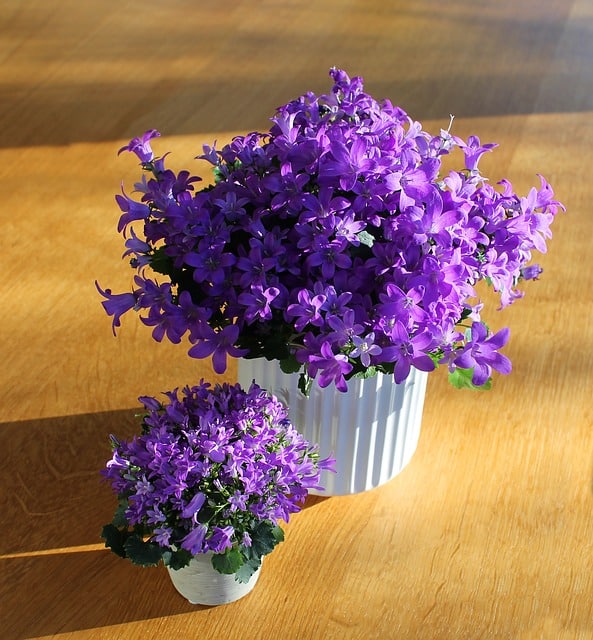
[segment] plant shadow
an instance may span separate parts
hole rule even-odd
[[[3,507],[3,534],[0,544],[0,613],[3,640],[15,640],[64,632],[106,626],[202,609],[186,602],[174,589],[164,568],[142,570],[100,548],[102,526],[111,520],[117,502],[109,485],[101,480],[100,470],[110,456],[109,433],[126,439],[139,430],[134,409],[6,423],[0,424],[0,446],[4,454],[4,462],[0,469],[0,489]]]
[[[323,503],[331,498],[331,496],[326,496],[309,494],[305,500],[302,509],[303,510],[311,509],[312,508]]]
[[[17,640],[87,629],[92,629],[182,614],[200,613],[200,617],[220,616],[216,608],[192,605],[176,592],[164,567],[143,569],[119,558],[103,547],[100,535],[103,525],[111,521],[117,501],[109,485],[101,479],[100,471],[110,457],[109,433],[126,440],[139,431],[139,422],[134,409],[5,423],[0,424],[0,445],[4,454],[4,463],[0,467],[0,497],[2,501],[3,534],[0,540],[0,618],[2,622],[1,640]],[[307,497],[305,509],[326,502],[326,496]]]
[[[3,627],[2,636],[4,640],[17,640],[85,629],[91,629],[201,610],[210,608],[190,604],[175,591],[164,568],[141,569],[113,556],[108,551],[80,552],[33,555],[0,559],[0,615]]]
[[[12,554],[25,554],[38,551],[83,546],[102,542],[100,535],[103,525],[111,520],[117,502],[109,485],[103,481],[100,472],[111,455],[109,434],[113,433],[122,438],[128,438],[139,429],[134,409],[116,411],[13,422],[0,424],[0,446],[5,458],[0,468],[0,489],[3,507],[3,519],[11,525],[5,528],[0,543],[0,556]]]

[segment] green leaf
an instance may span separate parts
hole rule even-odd
[[[261,565],[261,559],[251,559],[244,562],[244,564],[239,568],[235,574],[236,580],[243,583],[247,583],[253,575],[259,568]]]
[[[175,269],[171,257],[166,254],[165,247],[160,247],[155,249],[150,259],[150,267],[156,272],[170,277]]]
[[[192,556],[190,552],[184,549],[178,549],[174,551],[166,550],[162,551],[162,557],[164,564],[172,569],[177,570],[186,567],[191,560]]]
[[[476,387],[475,388],[482,391],[487,391],[491,390],[492,384],[492,380],[490,377],[483,385]]]
[[[464,308],[462,312],[459,321],[459,323],[463,322],[463,321],[469,317],[470,317],[473,312],[474,311],[470,308]]]
[[[126,558],[125,542],[131,534],[126,530],[121,530],[113,524],[108,524],[103,527],[101,535],[105,540],[105,547],[110,548],[112,552],[121,557]]]
[[[116,527],[122,528],[123,527],[127,528],[128,522],[125,513],[128,507],[128,502],[127,498],[125,498],[120,500],[117,510],[116,509],[112,523]]]
[[[268,554],[272,552],[276,545],[284,540],[284,534],[281,528],[268,521],[262,521],[253,530],[251,534],[252,542],[251,551],[257,558]]]
[[[449,373],[449,381],[455,388],[460,389],[466,388],[474,390],[490,390],[491,386],[491,378],[484,385],[478,386],[472,383],[473,369],[456,368],[454,371]]]
[[[298,387],[302,394],[306,397],[308,397],[312,386],[313,381],[306,373],[301,373],[298,383]]]
[[[302,364],[297,361],[294,355],[291,354],[289,357],[280,360],[280,367],[283,372],[287,374],[295,373],[301,370]]]
[[[134,564],[146,567],[158,565],[162,558],[162,549],[158,544],[143,540],[139,535],[133,535],[128,538],[124,545],[127,556]]]
[[[284,532],[280,526],[277,525],[272,528],[272,534],[277,544],[284,541],[285,537]]]
[[[221,554],[214,554],[212,558],[212,564],[215,570],[223,574],[235,574],[244,563],[244,559],[239,549],[233,547],[233,548],[227,550]]]
[[[261,347],[263,355],[266,359],[284,361],[282,360],[292,357],[287,344],[287,339],[278,326],[278,330],[261,337],[263,341]]]
[[[357,372],[354,374],[353,378],[364,379],[371,378],[377,374],[377,368],[374,366],[369,366],[367,368]]]
[[[441,349],[437,350],[438,351],[428,353],[429,356],[433,362],[435,366],[435,368],[438,367],[443,357],[443,353]]]
[[[369,247],[372,247],[374,243],[375,239],[371,234],[364,230],[356,234],[356,236],[360,242],[362,244]]]

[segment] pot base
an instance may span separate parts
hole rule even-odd
[[[188,566],[178,570],[167,567],[168,572],[175,589],[192,604],[199,605],[214,606],[233,602],[247,595],[254,588],[259,576],[261,568],[256,571],[247,583],[238,582],[233,574],[221,574],[212,567],[211,559],[213,554],[210,552],[193,557]]]

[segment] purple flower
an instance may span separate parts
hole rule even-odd
[[[237,193],[231,191],[226,194],[224,198],[220,198],[213,200],[213,203],[219,207],[221,212],[225,217],[225,218],[231,222],[236,222],[243,216],[247,214],[244,205],[249,204],[249,199],[244,197],[237,197]]]
[[[340,141],[335,141],[331,148],[331,150],[324,160],[320,169],[320,180],[325,184],[338,186],[342,189],[347,191],[353,188],[359,176],[363,175],[373,167],[373,160],[369,157],[367,143],[364,138],[357,138],[348,146]],[[335,178],[329,182],[327,178]]]
[[[184,257],[184,263],[193,268],[193,278],[195,282],[199,283],[207,281],[217,284],[222,283],[226,277],[226,269],[235,264],[236,258],[229,253],[224,252],[223,247],[210,247],[198,252],[194,251],[188,252]]]
[[[376,309],[377,315],[379,319],[377,323],[385,333],[390,333],[396,322],[400,322],[408,329],[426,324],[429,315],[425,308],[424,299],[425,287],[410,288],[406,293],[395,284],[390,283],[385,286],[385,292],[380,294],[380,303]]]
[[[472,383],[477,386],[483,385],[490,379],[493,368],[503,374],[508,374],[511,370],[511,362],[507,357],[498,352],[508,341],[510,333],[509,329],[505,328],[493,335],[489,333],[487,327],[481,322],[473,322],[471,329],[471,336],[462,352],[453,361],[455,365],[461,368],[473,370]]]
[[[232,547],[232,539],[234,532],[234,528],[231,526],[226,526],[224,527],[215,527],[213,533],[207,541],[208,548],[215,553],[222,553],[226,550]]]
[[[204,540],[208,530],[206,525],[198,523],[185,537],[181,539],[180,544],[182,548],[188,551],[193,555],[196,555],[204,552]]]
[[[166,403],[145,395],[139,399],[148,413],[143,417],[141,434],[126,443],[112,437],[113,453],[103,472],[117,494],[121,504],[127,505],[124,516],[117,513],[113,524],[123,537],[137,532],[163,548],[163,559],[168,563],[172,557],[187,559],[178,549],[194,555],[208,551],[223,555],[231,549],[239,552],[244,562],[251,560],[260,547],[262,526],[268,548],[271,529],[299,510],[309,490],[318,487],[321,470],[333,469],[335,462],[332,458],[320,459],[317,447],[308,443],[289,422],[287,408],[254,383],[247,392],[238,385],[223,384],[213,387],[202,381],[196,386],[165,392]]]
[[[528,280],[538,279],[541,274],[544,270],[537,264],[533,264],[522,268],[521,273],[523,279]]]
[[[161,135],[157,130],[153,129],[148,131],[147,131],[140,137],[135,137],[126,145],[119,149],[118,155],[125,151],[129,151],[135,153],[142,163],[150,162],[153,158],[153,152],[150,144],[150,140]]]
[[[219,374],[224,373],[226,369],[226,361],[227,355],[234,357],[240,357],[246,354],[246,350],[237,348],[235,344],[239,336],[240,329],[238,325],[228,325],[217,332],[208,327],[204,328],[204,332],[200,337],[198,342],[189,351],[190,357],[203,358],[212,355],[212,360],[214,371]]]
[[[146,242],[137,237],[132,227],[129,229],[131,237],[127,239],[125,243],[126,249],[122,257],[132,255],[131,265],[136,268],[145,266],[150,264],[150,260],[147,255],[151,249],[150,245]]]
[[[164,306],[165,311],[161,312],[157,307],[150,307],[148,316],[140,318],[145,325],[153,327],[152,337],[159,343],[166,336],[169,341],[175,344],[179,343],[186,329],[186,326],[181,316],[179,308],[169,303]]]
[[[116,195],[115,198],[118,205],[123,214],[120,218],[118,224],[118,232],[125,230],[131,222],[135,221],[148,219],[150,215],[150,209],[146,204],[134,201],[126,195],[122,188],[122,195]]]
[[[145,309],[149,309],[153,307],[160,309],[164,308],[169,303],[171,303],[172,296],[171,295],[172,289],[171,284],[166,282],[161,284],[151,280],[144,279],[136,275],[135,282],[139,287],[135,292],[138,299],[137,307]]]
[[[247,507],[248,496],[236,490],[233,495],[229,497],[229,507],[232,512],[239,511],[246,511]]]
[[[361,334],[364,329],[363,325],[356,323],[353,309],[346,309],[343,314],[339,315],[333,314],[328,316],[327,321],[328,325],[333,331],[328,334],[328,338],[334,343],[343,346],[350,341],[353,341],[355,337]]]
[[[438,160],[434,158],[430,158],[418,166],[410,165],[406,166],[403,170],[390,176],[392,188],[395,190],[401,190],[400,195],[400,205],[403,210],[414,205],[418,201],[423,202],[428,201],[433,197],[435,186],[433,182],[438,172],[439,164]]]
[[[341,196],[334,196],[335,190],[331,187],[321,187],[318,194],[314,195],[306,192],[303,197],[303,211],[299,217],[299,223],[304,224],[324,219],[334,213],[340,212],[346,209],[350,206],[348,199]]]
[[[207,144],[203,144],[203,148],[204,154],[197,156],[197,159],[202,159],[206,160],[215,166],[218,166],[220,162],[216,149],[216,140],[212,146]]]
[[[316,288],[315,292],[325,296],[325,300],[322,306],[322,310],[329,316],[334,315],[341,316],[349,311],[348,303],[352,300],[352,294],[348,291],[338,294],[333,286],[327,286],[321,291]]]
[[[237,276],[238,284],[240,289],[247,289],[252,285],[266,285],[267,273],[274,269],[278,263],[277,257],[281,249],[281,244],[273,242],[273,239],[266,236],[267,244],[256,240],[252,240],[249,255],[238,258],[236,268],[243,273]],[[266,250],[273,254],[273,256],[266,256]]]
[[[479,138],[474,135],[470,135],[466,144],[464,141],[458,138],[457,141],[458,146],[463,150],[465,158],[465,166],[467,170],[472,171],[477,170],[477,166],[480,158],[485,152],[489,151],[498,146],[496,143],[489,143],[482,145]]]
[[[259,285],[251,285],[251,292],[239,294],[238,302],[245,307],[245,318],[247,322],[252,322],[259,318],[264,320],[272,318],[272,311],[270,305],[278,296],[281,291],[275,287],[269,287],[264,289]]]
[[[242,538],[241,543],[243,547],[247,548],[251,547],[253,542],[251,537],[248,532],[244,532]]]
[[[300,290],[297,295],[298,303],[290,304],[286,311],[287,317],[297,318],[294,324],[296,331],[301,331],[309,324],[319,326],[324,322],[320,312],[325,302],[325,296],[321,295],[317,295],[311,296],[310,292],[306,290]]]
[[[333,278],[336,268],[347,269],[351,266],[352,262],[350,257],[343,252],[346,245],[346,241],[337,239],[329,242],[320,241],[315,247],[313,251],[308,257],[306,261],[306,266],[310,268],[313,267],[320,267],[322,277],[327,280]]]
[[[201,492],[197,492],[193,497],[187,505],[182,509],[181,514],[181,518],[186,518],[195,519],[196,515],[205,503],[206,499],[206,495]]]
[[[348,357],[343,354],[334,354],[332,350],[329,342],[323,342],[320,349],[320,355],[314,355],[310,357],[308,368],[308,372],[313,378],[317,377],[319,386],[323,388],[328,386],[333,382],[339,391],[347,391],[347,385],[344,376],[351,372],[354,367],[348,361]]]
[[[158,527],[154,529],[154,541],[162,547],[166,548],[170,546],[171,542],[172,533],[172,529],[168,527]]]
[[[429,360],[452,362],[467,346],[458,329],[469,319],[480,323],[477,284],[485,280],[499,296],[501,309],[524,296],[521,283],[537,279],[541,272],[532,262],[534,251],[545,252],[555,214],[564,208],[544,178],[523,196],[516,194],[509,180],[489,181],[478,169],[480,157],[496,147],[472,135],[464,140],[443,129],[435,136],[389,100],[379,101],[364,91],[362,77],[351,78],[343,70],[331,69],[332,87],[326,94],[306,93],[277,108],[268,131],[236,136],[219,150],[206,144],[200,158],[210,165],[213,179],[197,190],[198,175],[166,168],[166,155],[155,159],[149,142],[159,133],[152,129],[122,148],[138,155],[145,175],[135,185],[134,198],[123,191],[115,198],[121,211],[118,227],[137,277],[132,294],[107,294],[104,306],[118,327],[121,315],[134,308],[156,338],[178,342],[187,334],[192,358],[214,356],[216,371],[223,371],[228,355],[297,360],[303,372],[346,385],[346,378],[375,366],[401,379],[412,366],[427,369]],[[353,370],[344,376],[340,372],[346,360]]]
[[[195,342],[202,333],[207,330],[208,320],[211,315],[210,311],[193,303],[190,293],[187,291],[182,291],[178,298],[179,316],[179,322],[183,324],[190,332],[190,341]]]
[[[137,296],[133,293],[112,294],[111,289],[101,289],[96,280],[95,285],[100,294],[106,299],[101,303],[108,315],[113,316],[112,329],[115,336],[116,328],[121,325],[120,317],[131,309],[135,308],[137,301]]]
[[[354,348],[349,355],[352,357],[359,357],[364,367],[369,367],[371,363],[371,356],[379,356],[382,352],[381,347],[374,343],[375,339],[375,333],[371,332],[363,338],[356,336],[351,337]]]
[[[405,327],[401,322],[397,322],[393,328],[391,334],[391,341],[393,346],[388,346],[383,349],[383,356],[387,361],[391,361],[395,363],[394,372],[394,378],[396,383],[401,383],[406,379],[412,366],[422,371],[432,371],[435,367],[433,360],[427,355],[432,345],[432,338],[428,332],[423,332],[413,337],[409,335]]]

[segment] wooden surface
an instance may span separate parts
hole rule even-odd
[[[3,0],[0,18],[0,213],[4,238],[0,250],[2,317],[0,439],[0,636],[4,640],[32,638],[160,640],[181,639],[365,639],[593,638],[593,337],[592,312],[593,6],[590,0],[404,1],[346,0],[269,0],[223,3],[72,0]],[[150,331],[130,316],[115,339],[92,282],[120,290],[129,286],[132,273],[120,259],[122,249],[115,229],[118,213],[113,198],[121,181],[136,178],[136,163],[115,153],[132,136],[154,126],[163,132],[162,150],[172,148],[174,166],[188,165],[204,143],[264,127],[275,106],[308,90],[326,91],[332,64],[364,77],[371,94],[392,99],[434,132],[456,114],[454,133],[500,142],[501,148],[484,159],[483,168],[494,180],[508,176],[518,190],[526,190],[543,172],[569,210],[556,221],[543,279],[529,287],[526,298],[490,323],[511,326],[512,340],[506,351],[515,364],[512,376],[496,379],[493,392],[471,394],[450,389],[442,372],[431,376],[419,447],[408,468],[388,485],[363,495],[313,501],[288,524],[286,542],[268,558],[255,592],[228,607],[209,609],[188,605],[173,589],[164,569],[140,570],[104,551],[98,534],[115,506],[109,489],[97,476],[108,454],[107,433],[131,434],[139,394],[156,393],[204,376],[217,379],[206,364],[188,360],[184,348],[151,342]]]

